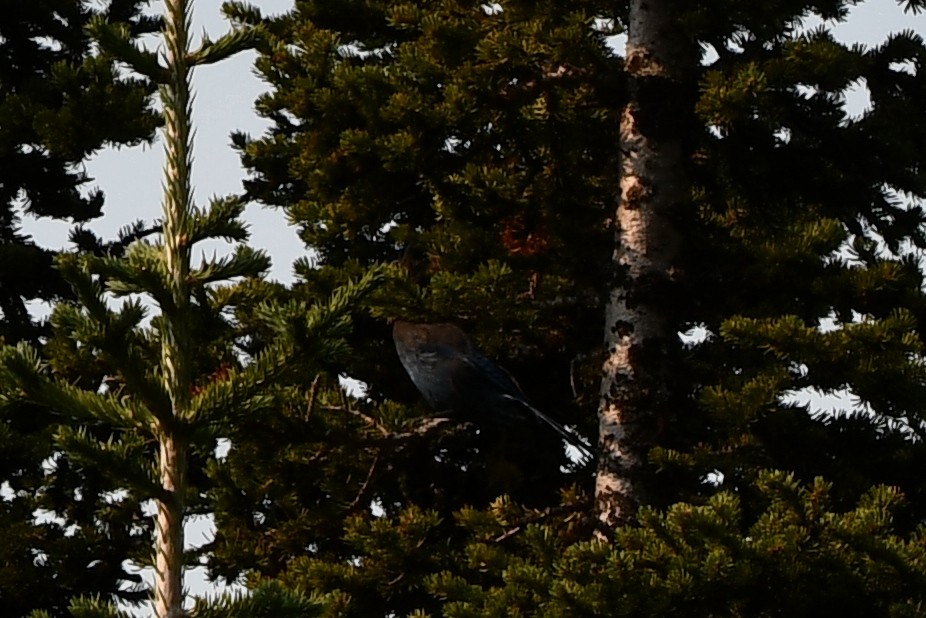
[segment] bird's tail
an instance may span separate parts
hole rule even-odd
[[[537,419],[542,421],[553,429],[572,446],[580,452],[583,460],[588,460],[593,458],[594,453],[591,447],[583,440],[578,436],[568,430],[562,425],[537,409],[523,399],[505,395],[505,398],[518,403],[532,412]]]

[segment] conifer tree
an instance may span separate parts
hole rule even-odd
[[[159,20],[141,15],[139,2],[113,1],[103,10],[75,0],[3,3],[0,30],[0,177],[0,340],[12,345],[24,340],[40,346],[51,333],[47,323],[30,315],[30,303],[73,299],[73,293],[53,265],[55,252],[40,246],[20,228],[22,215],[82,223],[101,215],[103,192],[88,188],[91,180],[80,167],[87,157],[105,145],[131,145],[150,140],[160,119],[151,107],[152,84],[119,74],[112,56],[95,53],[85,26],[98,14],[127,27],[133,38],[157,30]],[[4,405],[0,411],[0,480],[0,532],[5,540],[0,551],[0,597],[6,614],[22,616],[37,608],[61,616],[74,594],[116,596],[129,600],[143,597],[122,565],[145,541],[138,536],[137,505],[130,500],[112,504],[105,496],[112,488],[98,471],[83,468],[54,448],[55,419],[33,406]],[[119,242],[93,248],[100,251],[119,251]],[[94,239],[80,232],[73,239],[81,245]]]
[[[204,470],[219,437],[230,437],[241,419],[271,409],[291,376],[321,370],[328,359],[344,353],[343,337],[349,325],[347,312],[377,279],[375,270],[314,303],[259,304],[256,317],[275,339],[251,358],[245,352],[248,331],[230,316],[243,297],[263,291],[258,279],[269,268],[269,257],[244,243],[249,235],[240,218],[245,203],[237,198],[217,199],[206,209],[192,204],[191,100],[190,73],[194,66],[216,62],[250,45],[255,30],[238,28],[215,41],[204,38],[197,50],[190,47],[190,1],[169,0],[164,7],[164,65],[157,54],[140,49],[126,25],[96,18],[90,27],[103,48],[158,85],[164,111],[166,156],[162,221],[157,238],[137,232],[124,252],[69,252],[60,254],[56,264],[76,294],[76,303],[58,303],[52,315],[55,355],[49,364],[27,341],[0,349],[0,395],[5,408],[38,409],[55,429],[55,447],[79,464],[100,472],[112,490],[126,494],[111,500],[135,506],[151,500],[156,510],[153,554],[137,561],[154,567],[153,614],[159,618],[183,616],[184,520],[189,514],[202,511],[201,499],[207,488]],[[299,594],[268,585],[247,598],[227,598],[198,603],[193,615],[312,615],[317,604]],[[221,238],[236,243],[232,255],[192,262],[192,252],[198,242]],[[84,590],[72,590],[71,612],[86,615],[114,615],[107,598],[77,598]],[[85,390],[75,380],[88,366],[107,376],[104,388]],[[152,305],[158,312],[145,322]]]
[[[908,249],[923,246],[922,176],[923,40],[907,31],[872,49],[840,44],[825,27],[804,33],[800,21],[808,14],[844,20],[853,2],[825,2],[672,4],[676,40],[664,46],[712,53],[675,56],[677,118],[653,130],[674,130],[658,169],[679,163],[683,188],[668,186],[668,224],[680,234],[669,288],[631,272],[617,294],[633,293],[628,309],[658,309],[659,334],[702,329],[706,336],[649,363],[659,389],[671,380],[670,396],[646,400],[633,499],[644,503],[636,519],[614,528],[613,507],[604,508],[610,547],[592,541],[589,469],[570,477],[543,476],[546,488],[564,488],[560,500],[523,491],[516,478],[564,461],[524,431],[537,458],[519,457],[517,441],[482,442],[466,427],[455,433],[406,436],[415,400],[391,356],[385,327],[369,324],[367,351],[342,369],[368,383],[367,400],[338,402],[333,393],[315,395],[312,421],[332,428],[330,438],[283,457],[256,442],[233,449],[219,490],[217,559],[224,575],[250,570],[254,583],[275,577],[291,588],[330,592],[340,615],[419,614],[438,615],[816,615],[833,606],[846,615],[915,615],[922,608],[924,487],[917,470],[923,459],[922,273]],[[445,3],[299,3],[294,13],[265,22],[270,35],[258,66],[273,88],[260,107],[275,124],[270,136],[237,140],[254,175],[250,195],[287,209],[319,256],[317,264],[300,264],[298,294],[323,290],[414,243],[430,257],[419,287],[398,282],[379,299],[381,315],[458,321],[553,410],[573,396],[555,388],[575,377],[575,418],[586,432],[595,415],[605,306],[614,289],[609,217],[618,203],[619,109],[636,104],[638,117],[663,118],[632,66],[611,55],[595,27],[607,18],[626,31],[632,14],[591,3]],[[849,389],[859,402],[826,416],[795,393],[832,393]],[[846,89],[863,79],[872,94],[872,110],[858,118],[844,112]],[[298,505],[324,503],[331,496],[339,503],[306,517]],[[275,422],[289,430],[298,407]],[[289,509],[272,509],[276,497],[289,499]],[[291,473],[320,465],[318,477]],[[350,418],[364,431],[352,439]]]
[[[573,538],[580,538],[591,487],[593,462],[571,462],[558,438],[539,427],[517,426],[510,432],[456,425],[422,433],[416,421],[429,413],[399,364],[386,325],[389,317],[457,322],[514,374],[526,393],[553,417],[585,434],[594,426],[604,292],[599,283],[608,270],[611,234],[604,221],[617,180],[616,115],[623,85],[618,60],[606,47],[606,23],[596,30],[581,2],[556,11],[519,2],[497,13],[476,2],[431,2],[417,4],[337,6],[300,2],[293,14],[263,23],[269,34],[258,67],[275,88],[258,106],[277,123],[272,134],[260,140],[236,139],[255,175],[246,186],[251,197],[288,209],[319,261],[297,263],[296,297],[323,293],[372,264],[396,260],[407,246],[426,257],[412,281],[395,278],[375,298],[374,316],[356,329],[354,357],[339,370],[368,384],[365,398],[342,397],[322,381],[315,397],[284,410],[280,418],[233,445],[216,490],[215,574],[233,579],[247,570],[255,583],[280,573],[292,586],[344,593],[346,616],[439,607],[423,586],[425,576],[459,562],[462,545],[454,514],[468,504],[482,508],[506,494],[536,510],[537,520],[570,520]],[[366,555],[393,524],[397,535],[383,546],[383,555],[349,567],[353,558]],[[452,539],[439,552],[427,539]],[[240,15],[259,24],[255,11]]]

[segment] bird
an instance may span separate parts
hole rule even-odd
[[[393,338],[399,359],[412,381],[427,403],[437,412],[458,416],[486,420],[486,413],[493,415],[488,420],[508,426],[529,419],[544,423],[579,451],[584,458],[591,458],[591,449],[581,439],[532,405],[514,379],[506,370],[483,354],[461,328],[452,323],[416,323],[393,319]]]

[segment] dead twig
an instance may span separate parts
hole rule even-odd
[[[365,479],[360,488],[356,496],[348,506],[347,510],[352,513],[358,506],[366,493],[368,488],[375,473],[380,457],[379,451],[378,450],[371,464]]]
[[[362,412],[353,409],[345,405],[340,406],[326,406],[321,409],[328,411],[347,413],[358,418],[371,428],[376,430],[385,438],[397,441],[426,436],[452,423],[456,423],[453,419],[445,417],[429,417],[417,419],[412,427],[406,431],[396,432],[392,431],[376,419]],[[470,425],[464,422],[460,427],[464,428]]]
[[[358,418],[370,427],[375,429],[385,436],[390,436],[391,432],[373,417],[351,408],[347,405],[343,405],[341,406],[326,406],[321,409],[326,411],[341,412],[349,414]]]
[[[578,399],[578,392],[576,387],[575,376],[575,367],[577,359],[573,358],[570,362],[569,379],[573,397],[573,401],[574,400]]]
[[[417,437],[422,437],[430,434],[450,423],[454,423],[453,419],[442,417],[431,417],[418,420],[413,428],[408,431],[390,434],[393,439],[402,440]]]
[[[321,379],[321,374],[317,374],[310,387],[308,405],[304,417],[306,421],[310,419],[315,408],[320,387]]]

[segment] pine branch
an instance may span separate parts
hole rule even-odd
[[[217,41],[211,41],[208,37],[204,37],[199,48],[195,52],[189,53],[187,61],[190,66],[198,66],[216,63],[237,53],[253,48],[262,35],[262,28],[259,24],[245,28],[236,28],[222,36]]]
[[[344,356],[348,349],[342,338],[347,332],[350,323],[348,311],[379,282],[379,271],[373,269],[356,282],[350,282],[333,293],[327,303],[307,308],[304,303],[292,302],[282,307],[265,304],[258,309],[258,316],[279,334],[278,339],[262,351],[253,362],[241,369],[232,370],[198,394],[191,403],[191,417],[210,423],[217,422],[231,414],[244,414],[267,405],[269,400],[263,398],[257,399],[257,394],[271,382],[304,359],[315,359],[324,363]]]
[[[232,256],[221,258],[213,258],[198,269],[190,270],[190,280],[195,282],[199,285],[205,285],[212,282],[225,281],[238,277],[259,277],[269,269],[271,265],[270,258],[265,252],[246,245],[237,245]]]
[[[94,278],[87,268],[86,256],[82,256],[72,253],[61,253],[56,258],[56,264],[62,275],[73,288],[79,302],[86,311],[99,322],[104,322],[108,320],[110,312],[104,300],[104,290],[99,280]]]
[[[193,397],[189,407],[189,419],[212,425],[220,425],[232,419],[251,414],[270,405],[270,399],[260,394],[280,376],[290,368],[295,361],[296,355],[291,343],[287,341],[277,341],[266,347],[253,362],[242,368],[229,370],[224,376],[207,386],[199,393]]]
[[[45,376],[43,366],[35,350],[24,343],[14,348],[6,348],[0,351],[0,382],[7,393],[18,393],[18,395],[3,395],[10,399],[25,399],[43,406],[55,412],[86,422],[103,422],[117,429],[148,428],[153,416],[143,404],[124,405],[111,395],[86,391]]]
[[[88,271],[101,276],[105,281],[105,286],[108,291],[118,296],[133,294],[148,294],[164,309],[169,310],[174,306],[169,287],[169,280],[159,244],[135,243],[129,248],[124,257],[86,257],[85,262]]]
[[[140,46],[132,43],[132,33],[126,25],[109,23],[103,16],[95,16],[88,25],[88,31],[99,43],[106,52],[129,65],[132,69],[159,84],[166,83],[169,77],[169,72],[160,63],[157,54],[143,50]]]
[[[159,380],[149,372],[149,364],[142,353],[145,343],[136,327],[146,314],[145,308],[137,301],[132,300],[123,304],[118,313],[113,312],[104,306],[97,306],[98,315],[89,315],[70,305],[58,305],[52,317],[52,324],[61,331],[68,333],[86,349],[94,350],[101,360],[107,364],[111,372],[115,373],[137,400],[141,401],[155,417],[162,419],[169,415],[170,400]]]
[[[278,583],[268,582],[246,593],[226,594],[212,600],[198,599],[189,618],[250,618],[256,616],[273,616],[277,618],[311,618],[322,615],[322,604],[308,598],[300,590],[290,591]]]
[[[78,597],[71,602],[68,609],[70,614],[73,618],[132,618],[132,614],[118,609],[115,604],[103,600],[99,598],[85,597]]]
[[[503,533],[492,539],[494,543],[499,544],[517,535],[525,530],[528,526],[542,524],[553,518],[568,514],[563,523],[568,523],[580,517],[584,517],[590,520],[595,519],[588,515],[592,504],[591,498],[577,502],[572,502],[529,512],[523,517],[513,522],[506,524],[507,528]]]
[[[251,4],[234,0],[236,1],[228,1],[223,3],[222,8],[224,14],[228,19],[237,24],[252,26],[256,26],[262,23],[264,18],[259,8]]]
[[[239,220],[245,208],[244,201],[236,196],[213,200],[207,210],[193,209],[191,225],[190,243],[194,245],[202,240],[220,238],[229,242],[236,241],[242,242],[248,239],[249,235],[245,224]]]
[[[166,497],[159,484],[156,468],[146,464],[149,456],[145,452],[145,441],[137,434],[124,432],[118,436],[112,435],[104,442],[90,435],[85,427],[77,428],[61,426],[55,436],[56,443],[76,461],[85,463],[100,470],[118,484],[126,486],[139,495],[161,499]]]

